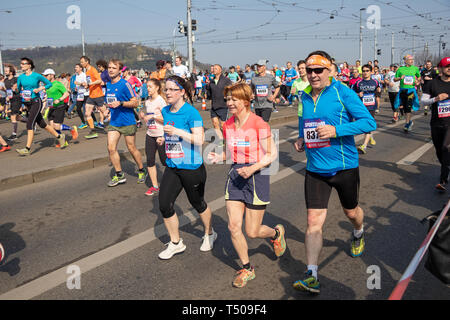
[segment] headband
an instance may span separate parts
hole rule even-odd
[[[306,63],[307,67],[309,67],[313,65],[320,66],[329,69],[331,68],[331,62],[326,58],[322,56],[318,55],[314,55],[310,57],[309,57]]]
[[[182,90],[184,90],[184,87],[179,84],[176,80],[172,79],[168,79],[167,81],[169,81],[173,82]]]

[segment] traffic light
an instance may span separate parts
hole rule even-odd
[[[377,55],[381,55],[381,49],[377,49]]]
[[[184,22],[180,20],[178,23],[179,32],[183,34],[185,33],[185,29]]]
[[[197,21],[194,19],[192,19],[191,21],[192,25],[191,23],[192,27],[192,31],[196,31],[197,29],[197,24],[196,26]]]
[[[445,49],[446,47],[446,43],[443,42],[442,45],[442,49]]]

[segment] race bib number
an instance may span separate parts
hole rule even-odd
[[[115,95],[116,94],[107,94],[106,98],[107,104],[112,104],[112,103],[117,101],[117,99]]]
[[[13,91],[11,89],[7,89],[7,96],[8,98],[12,98],[13,96]]]
[[[267,97],[268,95],[268,86],[266,85],[256,85],[256,93],[257,97]]]
[[[32,94],[31,90],[23,90],[22,93],[22,97],[24,101],[29,101],[31,100]]]
[[[440,101],[438,103],[438,116],[439,118],[443,118],[450,117],[450,99],[446,99],[448,100]]]
[[[405,85],[414,85],[414,76],[405,76],[404,80],[403,81]]]
[[[304,138],[305,144],[307,148],[318,148],[329,147],[331,144],[329,139],[319,139],[318,134],[315,130],[318,126],[325,125],[325,122],[320,120],[321,119],[313,119],[309,120],[305,120],[304,127]]]
[[[53,98],[48,98],[47,101],[47,105],[49,108],[53,107],[54,103],[54,102]]]
[[[84,93],[78,93],[77,96],[77,101],[84,101],[85,96]]]
[[[148,129],[157,129],[156,122],[154,118],[153,118],[149,120],[148,119],[147,125]],[[154,115],[154,113],[147,113],[147,115]]]
[[[246,84],[250,85],[251,83],[251,79],[247,79],[245,80]]]
[[[364,105],[367,106],[374,106],[376,102],[376,99],[374,94],[364,94],[362,100]]]
[[[167,158],[171,159],[176,158],[182,158],[184,157],[184,153],[181,140],[178,136],[175,136],[165,135],[165,149],[167,157]]]

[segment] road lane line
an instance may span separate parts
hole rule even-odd
[[[433,143],[432,142],[428,142],[405,157],[396,163],[398,165],[411,165],[416,161],[431,148],[433,147]]]

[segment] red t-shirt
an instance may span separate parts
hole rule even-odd
[[[228,151],[230,152],[233,163],[237,163],[241,164],[248,163],[258,163],[265,154],[265,153],[261,146],[261,141],[270,137],[271,133],[270,126],[260,117],[253,113],[251,113],[243,126],[236,130],[235,123],[235,116],[232,117],[225,122],[223,126],[223,135],[227,145]]]

